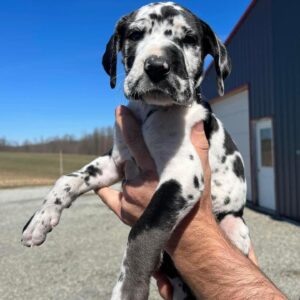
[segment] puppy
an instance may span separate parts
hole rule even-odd
[[[144,140],[155,162],[159,176],[159,184],[149,205],[141,217],[131,229],[119,276],[112,295],[112,300],[142,300],[148,298],[150,277],[160,264],[163,250],[174,229],[190,211],[201,197],[204,187],[203,172],[201,164],[196,152],[190,141],[191,128],[196,122],[203,121],[209,144],[209,157],[212,174],[211,188],[214,214],[227,236],[244,254],[248,255],[250,242],[248,229],[242,218],[246,197],[246,185],[242,158],[230,136],[223,127],[221,122],[202,101],[199,95],[199,89],[203,76],[203,65],[205,57],[209,54],[213,57],[217,76],[217,87],[220,95],[224,94],[224,80],[231,71],[230,61],[225,47],[207,24],[198,18],[188,10],[174,3],[168,2],[147,5],[122,18],[117,24],[114,33],[108,43],[103,59],[103,67],[109,75],[112,89],[116,84],[117,53],[121,50],[126,74],[124,85],[124,92],[129,101],[129,107],[141,124]],[[96,159],[78,171],[61,177],[46,197],[42,205],[26,224],[23,230],[22,243],[27,246],[39,245],[43,243],[48,232],[58,224],[63,209],[69,207],[75,199],[88,191],[110,185],[122,179],[120,169],[124,161],[133,159],[116,125],[114,144],[111,152]],[[174,299],[193,299],[193,295],[182,283],[179,274],[168,274],[174,286]],[[172,264],[170,258],[165,255],[163,266]],[[175,271],[172,266],[163,269]]]

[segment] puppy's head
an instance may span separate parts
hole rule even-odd
[[[175,103],[181,105],[189,105],[195,98],[195,93],[203,78],[203,65],[205,57],[209,54],[213,56],[217,75],[218,91],[220,95],[224,94],[224,80],[230,72],[231,68],[230,61],[225,47],[220,41],[209,26],[186,9],[174,3],[169,2],[165,3],[156,3],[145,6],[134,12],[124,17],[117,23],[115,31],[107,45],[103,60],[103,65],[110,78],[111,88],[115,87],[116,81],[117,54],[121,50],[126,73],[124,88],[125,95],[128,99],[145,101],[150,104],[163,105],[170,105]]]

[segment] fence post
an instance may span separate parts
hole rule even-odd
[[[60,175],[63,175],[64,172],[63,167],[63,154],[61,150],[59,153],[59,161],[60,171]]]

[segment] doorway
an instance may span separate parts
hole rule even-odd
[[[258,180],[257,184],[258,192],[258,199],[259,205],[267,209],[276,210],[275,187],[274,157],[273,136],[273,128],[271,119],[265,119],[259,120],[256,124],[256,143],[257,149],[256,148],[257,157],[257,176]]]

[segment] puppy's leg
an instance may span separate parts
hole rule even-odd
[[[34,214],[23,228],[22,243],[26,246],[40,245],[45,241],[47,233],[51,231],[53,227],[58,224],[63,209],[70,207],[73,201],[82,194],[94,189],[110,185],[117,181],[120,177],[119,172],[112,156],[110,154],[98,158],[93,161],[78,171],[61,177],[59,178],[50,192],[49,192],[44,201],[41,208]]]
[[[236,247],[246,255],[250,254],[249,253],[250,245],[250,241],[249,230],[247,226],[241,217],[237,217],[232,214],[228,214],[221,220],[219,224],[222,230],[224,231],[227,236]]]
[[[178,181],[174,180],[169,180],[161,184],[155,193],[149,205],[141,217],[130,231],[127,247],[124,257],[119,279],[113,291],[112,300],[143,300],[148,299],[150,277],[159,265],[162,251],[170,237],[172,232],[176,226],[187,214],[198,200],[203,189],[197,179],[196,189],[194,186],[194,191],[189,187],[184,189]],[[189,191],[189,198],[187,195],[184,191]]]

